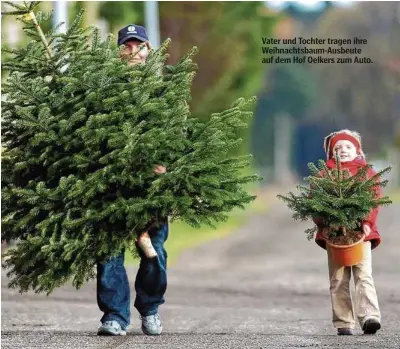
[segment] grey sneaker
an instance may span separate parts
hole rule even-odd
[[[353,330],[350,328],[338,328],[337,333],[339,335],[353,335]]]
[[[157,314],[148,316],[141,316],[142,324],[142,330],[144,334],[149,335],[160,335],[162,331],[162,325],[160,317],[158,313]]]
[[[122,329],[121,325],[116,321],[114,320],[110,320],[112,321],[107,321],[102,324],[99,328],[97,334],[97,335],[110,336],[125,336],[126,334],[126,330]]]

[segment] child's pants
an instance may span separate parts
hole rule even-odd
[[[364,253],[363,260],[358,264],[351,267],[344,267],[337,264],[333,261],[329,247],[328,250],[328,259],[330,283],[330,288],[333,316],[333,323],[336,328],[354,328],[355,324],[355,314],[362,329],[366,319],[375,318],[380,322],[380,313],[377,296],[372,276],[371,242],[367,241],[363,243]],[[354,312],[350,291],[350,286],[351,272],[353,272],[355,286],[354,305]]]

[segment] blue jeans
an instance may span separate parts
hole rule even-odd
[[[158,311],[158,306],[164,303],[164,296],[167,286],[167,276],[166,271],[167,255],[164,244],[168,237],[169,228],[167,223],[158,229],[150,229],[149,234],[154,248],[159,256],[152,258],[146,258],[141,250],[138,249],[141,260],[135,283],[136,297],[134,306],[142,316],[155,315]],[[104,314],[101,320],[102,324],[106,321],[115,320],[119,322],[122,328],[126,328],[130,323],[130,289],[127,274],[124,265],[124,253],[107,261],[97,264],[97,302],[100,309]]]

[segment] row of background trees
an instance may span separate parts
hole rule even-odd
[[[335,129],[346,128],[358,130],[362,135],[365,150],[371,159],[386,159],[395,167],[392,179],[400,184],[399,172],[400,160],[399,152],[400,148],[400,42],[396,38],[400,37],[400,4],[396,2],[360,2],[348,8],[338,8],[328,4],[322,11],[310,13],[295,11],[290,5],[285,11],[292,15],[281,19],[282,30],[276,34],[284,37],[349,38],[357,37],[367,39],[368,43],[362,46],[362,57],[370,57],[374,64],[276,64],[265,72],[264,84],[260,92],[260,102],[253,126],[253,148],[260,165],[269,168],[274,161],[275,148],[274,115],[288,115],[292,121],[292,128],[299,131],[292,133],[293,150],[292,165],[303,168],[302,176],[307,170],[306,163],[323,156],[322,143],[323,136]],[[306,153],[312,153],[309,157],[301,157],[302,146]],[[267,133],[267,137],[260,136]]]
[[[174,63],[193,46],[198,46],[200,52],[197,57],[199,71],[194,81],[191,105],[193,115],[202,119],[210,118],[211,113],[228,107],[232,101],[241,96],[259,95],[259,102],[252,125],[246,134],[241,135],[245,140],[241,151],[255,153],[255,167],[273,167],[276,155],[276,133],[274,117],[283,114],[288,115],[292,121],[292,131],[303,124],[324,125],[320,130],[345,127],[356,129],[362,133],[367,153],[382,155],[395,144],[400,149],[399,111],[400,107],[399,78],[400,47],[400,43],[396,38],[400,37],[400,8],[397,2],[363,2],[349,8],[336,8],[328,2],[324,10],[319,12],[303,12],[290,5],[285,12],[278,13],[268,9],[263,2],[159,2],[161,40],[171,37],[170,63]],[[373,58],[374,64],[347,65],[325,64],[280,64],[272,65],[262,64],[261,38],[270,36],[290,37],[351,38],[356,36],[368,39],[368,44],[362,47],[364,56]],[[119,29],[129,23],[144,24],[144,3],[134,1],[70,2],[68,6],[70,21],[83,6],[86,10],[84,25],[100,25],[104,34],[109,32],[116,34]],[[6,40],[15,35],[17,29],[4,19],[2,23],[2,33]],[[292,137],[291,149],[299,146],[313,131],[309,129],[302,138]],[[51,10],[52,2],[44,2],[42,6],[44,11]],[[24,37],[10,42],[15,45],[23,42]]]

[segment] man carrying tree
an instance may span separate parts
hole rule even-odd
[[[164,296],[167,285],[166,265],[167,259],[167,254],[164,248],[164,244],[168,236],[168,218],[160,228],[153,228],[139,237],[137,244],[141,260],[135,283],[136,297],[134,305],[140,314],[142,322],[142,331],[147,335],[159,335],[162,331],[162,324],[158,312],[158,306],[164,303]],[[127,327],[130,323],[130,287],[124,263],[124,254],[119,255],[104,262],[99,262],[97,266],[97,300],[99,308],[104,314],[101,320],[102,324],[98,331],[98,335],[125,335]],[[129,65],[145,63],[151,46],[145,27],[132,24],[121,29],[118,33],[118,45],[125,45],[123,55],[127,60]],[[166,168],[158,164],[153,171],[157,174],[162,174],[166,172]]]
[[[236,132],[248,126],[256,98],[239,98],[227,109],[213,115],[205,122],[193,117],[187,103],[191,98],[191,87],[197,68],[192,57],[198,52],[195,46],[176,65],[165,65],[170,40],[166,40],[157,51],[147,57],[150,46],[145,28],[132,24],[119,31],[118,43],[110,36],[102,42],[98,28],[82,28],[83,10],[79,12],[64,35],[52,30],[43,33],[41,24],[49,20],[50,15],[34,14],[40,2],[18,4],[10,3],[12,10],[1,15],[17,16],[24,25],[23,30],[32,40],[22,49],[1,48],[8,59],[1,68],[10,73],[3,87],[2,122],[2,142],[7,148],[2,155],[2,200],[8,204],[2,206],[2,240],[19,242],[5,253],[3,265],[7,269],[8,287],[17,289],[22,293],[32,290],[49,294],[70,280],[76,289],[93,278],[97,278],[97,301],[103,315],[99,335],[124,335],[130,322],[130,289],[124,263],[124,251],[135,249],[141,260],[135,283],[136,294],[135,306],[142,318],[142,329],[146,334],[157,335],[163,331],[157,309],[163,302],[166,289],[166,253],[164,247],[168,234],[168,218],[185,222],[194,227],[211,226],[227,219],[226,213],[238,207],[243,208],[257,197],[245,191],[244,184],[260,180],[258,175],[243,175],[243,169],[249,166],[251,156],[231,156],[231,152],[241,143]],[[125,44],[125,51],[118,50],[118,44]]]

